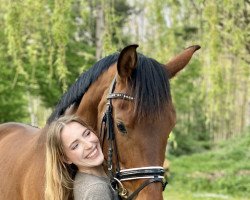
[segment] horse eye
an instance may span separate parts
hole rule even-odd
[[[118,130],[123,133],[126,134],[127,132],[125,125],[121,122],[118,122],[117,125]]]

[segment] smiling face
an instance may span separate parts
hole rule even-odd
[[[96,135],[91,131],[87,128],[77,122],[71,122],[67,124],[66,124],[63,129],[61,133],[61,138],[63,146],[63,149],[66,156],[66,162],[69,164],[73,163],[74,164],[78,167],[79,171],[84,172],[95,174],[95,169],[101,166],[104,160],[104,158],[100,145],[99,141]]]

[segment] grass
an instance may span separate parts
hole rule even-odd
[[[194,154],[190,156],[183,156],[178,158],[172,157],[169,158],[170,162],[170,176],[168,181],[169,183],[164,193],[164,199],[171,200],[209,200],[213,199],[245,200],[250,199],[250,133],[246,133],[245,135],[222,143],[217,144],[214,150],[198,154]]]
[[[173,191],[174,188],[170,188],[169,190],[164,193],[164,200],[249,200],[249,197],[243,198],[245,197],[238,197],[222,194],[212,193],[200,192],[194,193],[196,192],[189,192],[184,190],[178,191]]]

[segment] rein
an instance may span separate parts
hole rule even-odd
[[[112,111],[113,107],[112,106],[112,99],[122,99],[131,101],[135,98],[123,93],[114,93],[116,82],[116,76],[112,81],[107,98],[107,106],[106,111],[102,120],[101,128],[102,140],[102,145],[103,147],[104,138],[105,134],[107,136],[108,144],[108,157],[107,161],[108,169],[108,173],[113,190],[117,191],[122,198],[129,200],[133,200],[139,193],[143,189],[150,184],[160,182],[162,185],[163,192],[167,184],[168,183],[163,181],[165,171],[163,167],[159,166],[151,166],[136,168],[124,169],[120,169],[119,160],[118,150],[115,136],[113,120]],[[128,190],[123,186],[122,182],[125,181],[137,180],[140,179],[146,179],[133,193],[128,196]],[[116,164],[114,167],[113,163],[113,153],[115,154]]]

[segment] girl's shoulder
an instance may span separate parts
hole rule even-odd
[[[88,174],[83,173],[79,173],[75,178],[74,187],[74,195],[75,199],[99,199],[108,200],[113,199],[112,196],[113,196],[112,193],[111,187],[108,179],[104,177],[100,177]]]
[[[74,184],[76,185],[80,184],[83,185],[81,184],[87,185],[98,184],[96,183],[101,184],[105,184],[109,185],[110,183],[109,184],[109,179],[106,177],[102,177],[89,174],[80,172],[78,172],[75,177]]]

